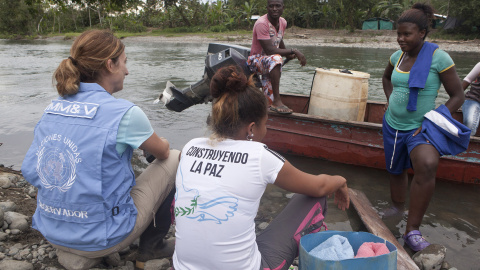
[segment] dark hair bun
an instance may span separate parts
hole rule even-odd
[[[239,93],[245,91],[248,86],[248,80],[244,73],[236,66],[229,66],[219,69],[211,79],[210,87],[210,91],[213,98],[217,98],[226,93]]]
[[[428,19],[434,19],[434,11],[433,7],[427,4],[421,3],[415,3],[412,7],[412,9],[417,9],[421,11],[426,15]]]

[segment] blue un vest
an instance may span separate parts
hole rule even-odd
[[[135,225],[137,210],[130,195],[131,188],[135,185],[135,178],[130,162],[133,150],[130,146],[120,157],[116,150],[116,140],[119,123],[124,115],[134,104],[125,100],[114,98],[99,85],[95,83],[81,83],[77,95],[61,97],[55,100],[49,105],[35,128],[34,139],[22,164],[22,172],[26,180],[38,188],[37,208],[33,217],[32,226],[43,234],[46,239],[55,244],[79,250],[90,251],[102,250],[116,245],[129,235]]]

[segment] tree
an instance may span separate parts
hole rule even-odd
[[[456,0],[454,3],[450,3],[448,13],[449,16],[457,18],[463,20],[462,26],[460,29],[460,31],[467,34],[473,32],[479,35],[480,33],[480,12],[478,12],[480,9],[480,1],[476,0]]]
[[[29,35],[35,33],[36,24],[33,15],[37,12],[37,8],[32,8],[27,4],[25,0],[20,0],[16,1],[10,0],[0,0],[0,33],[9,33],[14,34]]]
[[[380,12],[379,16],[385,18],[396,20],[401,13],[403,12],[403,7],[401,4],[396,1],[390,0],[379,1],[378,3],[375,7],[376,11]]]
[[[248,23],[248,27],[252,27],[253,22],[251,19],[253,14],[254,16],[257,11],[257,6],[255,2],[254,1],[251,5],[249,2],[245,1],[245,3],[240,7],[243,9],[242,12],[243,16]]]

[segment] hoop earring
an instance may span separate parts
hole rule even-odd
[[[254,136],[253,132],[251,135],[249,134],[248,133],[246,138],[248,141],[252,141],[252,140]]]

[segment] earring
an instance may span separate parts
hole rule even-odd
[[[246,138],[247,138],[248,141],[252,141],[252,140],[254,136],[253,132],[251,135],[249,133]]]

